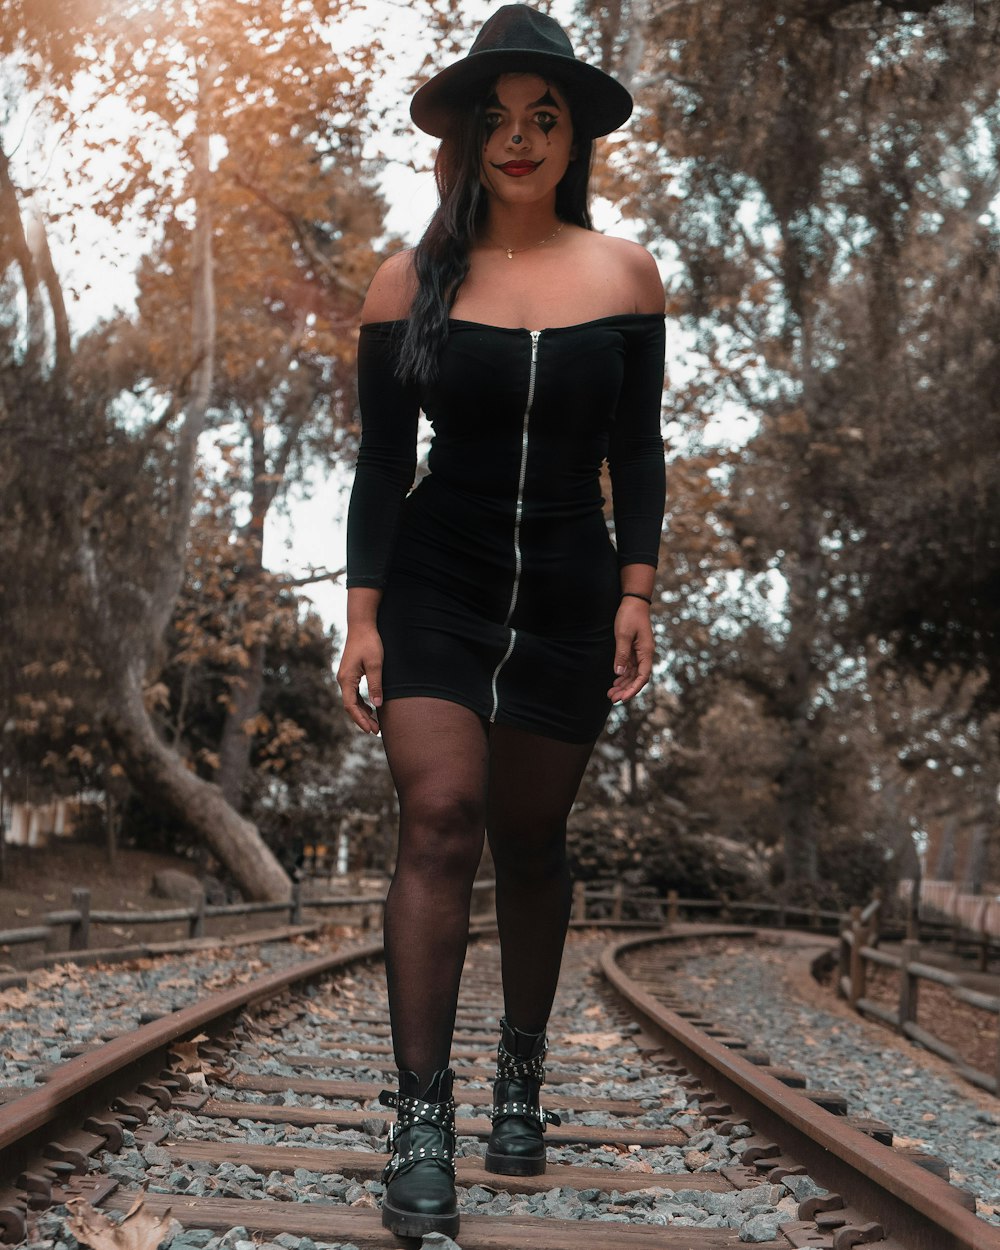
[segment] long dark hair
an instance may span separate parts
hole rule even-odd
[[[400,347],[398,374],[403,381],[430,382],[437,376],[439,356],[447,340],[449,315],[460,287],[469,272],[469,252],[485,219],[488,201],[481,183],[482,150],[486,139],[485,104],[493,84],[485,84],[480,98],[456,116],[455,125],[441,144],[434,164],[439,204],[413,253],[417,287]],[[556,189],[556,213],[560,220],[593,230],[588,201],[593,139],[587,136],[574,134],[576,154]],[[571,95],[556,78],[554,83],[566,98],[572,120],[573,106]]]

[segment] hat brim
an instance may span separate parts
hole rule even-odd
[[[529,50],[497,49],[471,55],[447,67],[423,84],[412,97],[410,108],[411,119],[420,129],[437,138],[445,138],[454,124],[456,111],[474,99],[477,88],[504,73],[515,72],[532,72],[565,84],[572,95],[571,105],[574,131],[592,138],[608,134],[625,123],[633,111],[632,97],[625,87],[598,68],[566,56]]]

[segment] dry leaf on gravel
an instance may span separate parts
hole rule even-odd
[[[603,1007],[599,1004],[587,1009],[583,1014],[586,1018],[594,1018],[602,1016],[604,1013]]]
[[[51,969],[41,970],[31,975],[31,983],[33,988],[47,989],[61,986],[66,982],[73,979],[80,980],[80,969],[78,965],[70,963]]]
[[[207,1036],[203,1033],[188,1041],[173,1043],[170,1048],[170,1054],[175,1060],[175,1065],[182,1073],[199,1073],[208,1070],[208,1066],[199,1054],[198,1049],[199,1044],[208,1040]]]
[[[576,1045],[593,1047],[600,1051],[608,1050],[614,1047],[624,1045],[624,1038],[618,1032],[593,1032],[589,1033],[564,1034],[561,1040]]]
[[[156,1250],[168,1234],[173,1222],[168,1211],[160,1217],[145,1209],[140,1197],[120,1223],[115,1223],[109,1216],[82,1200],[70,1201],[67,1205],[71,1212],[68,1227],[81,1245],[96,1250]]]
[[[342,1021],[343,1013],[331,1010],[318,1003],[311,1001],[307,1001],[305,1005],[306,1011],[310,1014],[328,1020],[335,1021]]]

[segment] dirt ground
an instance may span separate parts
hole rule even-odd
[[[59,839],[40,849],[7,845],[4,877],[0,884],[0,928],[16,928],[41,923],[44,913],[71,907],[71,891],[78,887],[90,888],[92,909],[154,910],[178,904],[150,895],[153,875],[164,868],[178,869],[195,875],[191,861],[167,855],[135,850],[119,850],[116,864],[111,866],[103,847]]]
[[[110,910],[143,913],[186,906],[178,901],[154,896],[151,892],[154,874],[163,868],[177,869],[196,877],[196,869],[189,859],[127,848],[118,851],[115,865],[110,865],[104,847],[67,840],[53,840],[44,848],[7,847],[4,877],[0,882],[0,929],[20,929],[43,923],[46,912],[72,908],[72,889],[82,887],[91,890],[91,911]],[[90,947],[117,947],[139,942],[159,942],[188,937],[186,922],[159,924],[91,924]],[[229,916],[205,919],[205,934],[235,934],[287,924],[287,913],[277,912],[246,916]],[[0,946],[0,970],[23,967],[26,959],[47,949],[42,941],[22,945]],[[68,946],[69,927],[58,927],[52,949],[63,950]],[[339,892],[324,879],[315,883],[322,894]],[[308,883],[305,896],[313,891]]]

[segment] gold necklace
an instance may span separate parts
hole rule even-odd
[[[522,248],[514,248],[503,245],[494,245],[505,251],[508,259],[512,261],[516,254],[541,246],[555,238],[560,233],[564,226],[565,222],[561,222],[553,233],[539,241]]]

